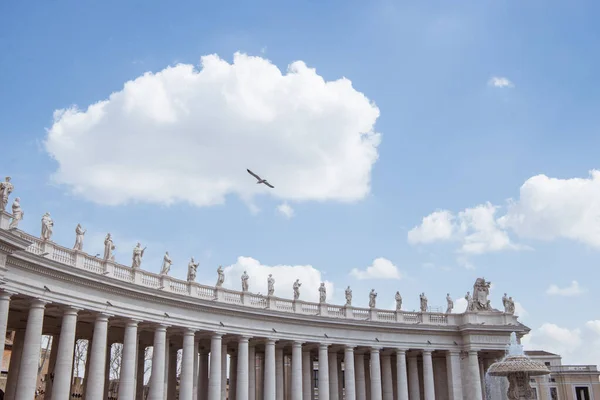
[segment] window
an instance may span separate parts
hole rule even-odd
[[[559,400],[557,388],[555,387],[551,387],[550,390],[550,400]]]
[[[532,388],[533,390],[533,399],[537,399],[536,400],[538,399],[537,393],[537,389],[536,388]]]
[[[550,366],[551,365],[550,362],[546,362],[544,363],[546,366]]]
[[[590,399],[589,387],[585,386],[576,386],[575,389],[576,400],[590,400],[591,398]]]

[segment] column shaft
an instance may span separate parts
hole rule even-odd
[[[52,335],[51,344],[51,349],[50,356],[47,369],[47,373],[45,377],[42,377],[45,379],[44,396],[44,400],[51,400],[52,398],[53,379],[55,366],[58,353],[58,349],[60,338],[60,334]]]
[[[15,398],[17,385],[20,369],[21,359],[25,337],[25,329],[18,329],[15,335],[11,355],[4,397],[5,400],[14,400]]]
[[[143,396],[145,376],[145,361],[146,346],[139,339],[139,332],[138,335],[138,345],[137,356],[136,379],[136,393],[135,398],[142,400]]]
[[[135,385],[135,371],[137,362],[136,358],[138,339],[137,330],[138,322],[131,320],[126,322],[121,359],[121,365],[119,377],[118,394],[119,400],[134,400],[136,388]]]
[[[328,355],[329,379],[329,392],[330,400],[339,400],[338,370],[338,366],[337,353],[333,352],[329,352]]]
[[[237,368],[236,375],[236,396],[235,400],[249,400],[249,339],[246,337],[241,337],[238,342]]]
[[[89,367],[89,374],[86,370],[86,379],[88,379],[85,396],[87,400],[103,400],[104,392],[106,368],[107,348],[108,316],[100,313],[96,318],[94,326],[93,337],[91,347]]]
[[[200,353],[199,366],[198,371],[199,375],[198,380],[198,400],[208,400],[209,380],[209,352],[203,349]]]
[[[208,400],[220,400],[221,396],[221,374],[222,370],[221,366],[222,358],[221,354],[222,350],[222,334],[213,334],[211,341],[210,364],[210,375],[208,389]]]
[[[304,350],[302,353],[302,400],[311,400],[311,386],[312,364],[310,351]]]
[[[265,345],[265,349],[264,386],[263,390],[264,400],[276,400],[276,381],[275,377],[276,373],[275,340],[269,339]]]
[[[432,356],[432,352],[425,349],[422,353],[423,361],[423,368],[424,390],[424,400],[435,400],[435,389],[433,369]]]
[[[30,400],[34,398],[36,390],[38,368],[41,352],[41,343],[45,306],[45,302],[38,300],[34,300],[31,304],[29,310],[22,353],[15,397],[16,400]]]
[[[193,400],[197,400],[198,398],[198,393],[199,373],[198,375],[199,369],[199,342],[198,340],[194,340],[194,360],[193,383],[193,391],[192,398]]]
[[[371,378],[370,382],[371,386],[371,400],[382,400],[382,393],[381,370],[381,366],[379,349],[371,349],[371,357],[370,372]]]
[[[248,361],[248,400],[256,400],[256,386],[257,382],[256,381],[257,377],[256,370],[256,349],[253,344],[249,344]]]
[[[229,360],[229,379],[228,400],[235,400],[237,397],[237,356],[232,354]]]
[[[463,400],[462,380],[460,360],[460,351],[450,351],[446,357],[446,363],[448,379],[448,384],[449,400]]]
[[[54,378],[52,388],[52,399],[57,400],[70,400],[71,378],[72,374],[77,321],[77,316],[78,310],[73,308],[69,308],[64,311],[62,319],[60,337],[57,349],[57,357],[54,369]]]
[[[354,349],[350,346],[346,346],[344,352],[344,365],[345,395],[344,400],[356,400],[356,392],[354,364]]]
[[[225,400],[227,398],[228,386],[227,382],[228,374],[227,366],[228,366],[227,359],[228,361],[228,348],[227,344],[222,344],[221,355],[221,400]]]
[[[318,372],[318,400],[330,400],[329,373],[328,349],[328,345],[323,343],[319,345]]]
[[[302,363],[302,344],[299,342],[294,342],[292,346],[292,363],[291,368],[291,400],[302,400],[303,394],[302,380],[303,376]]]
[[[283,349],[278,347],[275,351],[276,360],[276,400],[284,400],[284,357]]]
[[[406,354],[405,350],[399,349],[396,352],[397,359],[396,360],[396,365],[397,377],[396,381],[397,385],[397,396],[398,400],[409,400],[408,385],[407,369],[406,358]]]
[[[165,372],[166,336],[167,326],[160,326],[156,327],[154,334],[152,361],[151,371],[150,384],[147,400],[164,400],[165,378],[164,380]]]
[[[381,356],[382,372],[382,394],[383,400],[393,400],[393,384],[391,364],[391,356],[386,354]]]
[[[480,369],[478,359],[478,352],[474,350],[468,350],[468,368],[469,374],[468,387],[467,400],[482,400],[482,388],[480,374]]]
[[[354,354],[355,379],[356,395],[356,400],[366,400],[365,370],[365,359],[364,354]]]
[[[183,337],[182,362],[181,368],[180,381],[179,400],[193,400],[194,370],[195,332],[189,329],[184,332]]]
[[[0,294],[0,349],[2,349],[2,354],[0,354],[0,366],[3,365],[3,359],[5,344],[5,340],[7,331],[9,311],[11,293],[3,291]]]
[[[412,355],[408,357],[409,388],[410,400],[420,400],[420,386],[418,368],[417,359],[417,355]]]

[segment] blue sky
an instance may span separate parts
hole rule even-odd
[[[597,52],[600,31],[593,19],[600,7],[591,1],[399,2],[375,1],[285,2],[259,1],[206,6],[195,2],[47,2],[0,4],[0,131],[3,144],[0,173],[12,176],[26,216],[20,227],[38,234],[41,215],[48,210],[55,220],[55,241],[71,247],[77,222],[88,229],[85,247],[91,252],[99,252],[106,232],[114,233],[118,260],[128,265],[131,247],[140,239],[148,248],[143,267],[158,271],[163,252],[168,249],[174,261],[173,275],[183,277],[190,255],[200,261],[198,280],[209,283],[216,279],[215,267],[235,265],[239,256],[251,257],[264,265],[311,266],[333,285],[333,300],[342,303],[343,288],[351,284],[357,305],[367,305],[369,289],[377,288],[380,307],[391,307],[396,289],[403,294],[406,309],[418,308],[418,293],[425,291],[432,306],[445,307],[445,294],[460,299],[480,275],[493,282],[492,304],[501,309],[500,296],[508,291],[526,312],[522,320],[533,329],[529,345],[563,353],[566,362],[599,364],[600,354],[584,351],[584,344],[600,338],[600,318],[592,305],[600,301],[593,284],[599,279],[600,184],[588,172],[599,168],[597,152],[600,147],[598,97],[594,83],[600,62]],[[197,179],[209,181],[214,170],[256,165],[277,188],[258,191],[242,167],[221,204],[199,205],[185,199],[172,202],[132,195],[114,205],[94,198],[94,184],[73,173],[63,180],[52,178],[60,165],[43,144],[53,125],[53,111],[77,105],[84,113],[87,107],[123,89],[124,84],[148,72],[156,73],[182,62],[199,67],[201,56],[216,54],[231,65],[235,51],[267,59],[285,74],[289,64],[301,60],[327,82],[345,77],[380,110],[373,129],[381,135],[377,160],[355,170],[366,173],[370,184],[343,177],[365,193],[343,198],[341,189],[327,189],[328,181],[305,197],[312,187],[296,183],[292,165],[283,166],[275,151],[258,155],[251,147],[236,146],[240,138],[222,134],[225,124],[200,118],[185,127],[185,135],[196,135],[218,163]],[[467,234],[457,225],[444,233],[428,231],[419,243],[408,242],[408,232],[438,209],[454,214],[488,202],[499,207],[495,216],[512,215],[512,225],[499,229],[511,242],[479,253],[457,253]],[[76,154],[114,161],[131,156],[137,162],[113,167],[128,177],[134,167],[152,174],[159,162],[144,139],[156,126],[133,117],[117,121],[95,140],[106,141],[95,156],[93,146],[62,152],[66,159]],[[322,146],[322,157],[332,163],[345,148],[335,145],[342,122],[355,126],[351,111],[374,109],[356,99],[356,104],[329,110],[338,120],[300,123],[292,112],[285,115],[260,140],[289,131],[299,139],[284,150],[301,153]],[[376,258],[386,258],[397,268],[402,279],[358,279],[350,270],[368,268]],[[171,137],[169,158],[186,151],[184,135],[176,124],[155,134]],[[519,190],[528,179],[541,174],[559,181],[535,181],[526,207]],[[569,287],[576,280],[580,289],[548,295],[550,286]],[[284,203],[294,210],[293,218],[284,218],[275,208]],[[503,88],[489,84],[492,77],[503,77],[513,84]],[[299,157],[298,171],[310,170],[310,160]],[[168,195],[173,188],[157,181],[156,191]],[[355,154],[348,152],[340,170],[359,164],[347,160]],[[193,92],[208,105],[212,104],[206,93]],[[278,294],[291,297],[291,288],[280,287]],[[135,99],[153,98],[157,87]],[[517,203],[511,214],[506,206],[509,197]],[[80,192],[74,194],[68,180],[80,184]],[[350,91],[334,101],[346,104]],[[315,126],[314,136],[300,131]],[[296,101],[292,89],[284,101]],[[132,138],[126,142],[110,142],[121,137]],[[316,166],[310,174],[326,173]],[[237,275],[228,284],[239,286]],[[582,185],[569,186],[576,177]],[[68,131],[77,137],[78,126]],[[125,194],[128,184],[118,187]]]

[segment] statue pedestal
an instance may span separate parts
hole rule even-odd
[[[6,212],[7,211],[2,211],[0,215],[0,229],[2,229],[7,230],[10,224],[11,218],[12,220],[12,215]]]
[[[216,301],[223,301],[224,299],[224,292],[222,288],[220,287],[215,287],[214,292],[214,296]]]
[[[345,318],[352,319],[353,319],[353,310],[352,306],[348,305],[344,306],[344,310],[343,308]]]
[[[296,300],[293,300],[292,302],[292,306],[294,313],[296,313],[302,310],[301,304]]]
[[[319,311],[319,315],[322,316],[327,316],[328,314],[328,307],[326,303],[319,303],[318,309]]]
[[[396,318],[396,322],[404,322],[404,315],[401,310],[396,310],[395,314]]]
[[[247,292],[245,292],[245,291],[241,293],[241,300],[243,305],[249,305],[250,303],[250,297]]]
[[[276,307],[275,300],[272,296],[267,296],[267,304],[266,308],[268,309],[272,309]]]
[[[377,310],[372,308],[369,311],[369,317],[370,321],[377,321],[378,319],[377,314]]]

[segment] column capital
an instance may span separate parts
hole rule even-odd
[[[30,301],[30,308],[46,308],[44,307],[52,301],[48,300],[45,300],[37,298],[35,298]]]
[[[370,349],[370,353],[372,354],[377,353],[379,353],[381,349],[381,347],[371,347]]]
[[[67,306],[63,308],[63,316],[68,315],[77,315],[79,312],[83,310],[83,308],[72,306]]]
[[[197,329],[191,328],[185,328],[183,334],[183,336],[195,336],[196,330]]]
[[[96,315],[95,321],[104,321],[108,322],[109,318],[114,316],[114,315],[102,312],[101,312]]]
[[[239,335],[238,342],[241,343],[249,343],[249,341],[251,338],[250,336],[246,335],[241,335],[240,337]]]
[[[346,350],[350,350],[354,351],[354,349],[358,346],[350,344],[346,344],[345,346],[344,344],[344,349]]]
[[[423,349],[422,350],[421,349],[422,355],[426,355],[431,356],[431,355],[433,351],[434,350],[427,349]]]
[[[277,340],[278,339],[268,338],[267,338],[265,342],[265,344],[273,345],[274,346],[276,344]]]
[[[403,348],[397,348],[395,350],[397,355],[398,354],[402,354],[406,355],[407,349]]]
[[[16,292],[10,291],[3,289],[1,290],[0,291],[0,300],[10,300],[10,297],[16,294]]]
[[[325,349],[327,350],[329,348],[329,344],[327,343],[319,343],[319,349]]]
[[[292,346],[297,348],[298,347],[302,348],[302,346],[304,343],[305,342],[298,341],[294,341],[292,345]]]
[[[224,335],[224,333],[219,331],[213,331],[211,335],[211,339],[222,339],[222,338]]]
[[[125,326],[137,327],[139,323],[143,322],[143,320],[131,318],[130,318],[126,320]]]
[[[474,349],[470,348],[466,350],[468,352],[469,356],[474,355],[476,355],[477,356],[479,351],[478,349]]]
[[[447,350],[448,354],[452,356],[459,356],[461,352],[461,350],[457,349],[450,349],[452,350]]]

